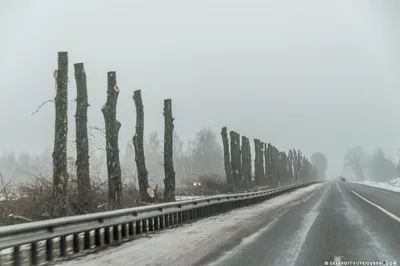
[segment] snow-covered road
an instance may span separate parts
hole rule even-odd
[[[396,178],[388,182],[381,182],[363,181],[348,181],[352,183],[357,183],[362,184],[367,186],[379,188],[395,192],[399,192],[400,194],[400,178]]]
[[[102,252],[59,264],[61,266],[167,265],[186,266],[192,265],[229,266],[248,266],[271,265],[302,266],[325,265],[331,261],[370,261],[394,260],[400,258],[400,194],[389,191],[354,183],[333,181],[328,183],[312,185],[269,200],[257,205],[232,211],[226,214],[202,220],[173,229],[164,231]]]
[[[323,184],[315,184],[269,200],[258,205],[232,211],[228,213],[202,220],[173,229],[168,230],[152,235],[147,238],[138,239],[115,248],[111,248],[99,253],[86,256],[76,260],[62,263],[57,265],[70,266],[92,266],[113,265],[117,266],[124,265],[180,265],[185,266],[197,264],[208,257],[212,258],[216,253],[239,244],[244,237],[258,231],[268,219],[276,220],[281,215],[295,205],[307,200]]]

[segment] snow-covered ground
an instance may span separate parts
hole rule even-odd
[[[381,182],[363,181],[350,181],[348,182],[363,184],[367,186],[379,188],[400,193],[400,177],[393,179],[387,183],[385,182]]]
[[[238,233],[245,228],[254,228],[262,223],[262,218],[277,209],[292,204],[296,204],[310,198],[310,194],[322,186],[324,184],[314,184],[287,194],[282,195],[257,205],[232,211],[228,213],[212,217],[154,234],[146,238],[141,238],[114,248],[110,248],[98,254],[92,254],[73,261],[63,262],[56,265],[62,266],[95,266],[146,265],[172,265],[181,266],[192,265],[211,252],[217,250],[224,244],[234,240]]]
[[[180,201],[191,200],[206,197],[204,196],[175,196],[176,201]]]

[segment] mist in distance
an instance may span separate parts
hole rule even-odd
[[[204,127],[213,130],[219,143],[221,126],[226,126],[252,139],[256,138],[272,143],[281,150],[300,149],[309,157],[315,152],[322,151],[328,160],[327,177],[341,174],[347,150],[355,146],[363,147],[371,155],[378,147],[397,165],[400,142],[400,114],[398,110],[400,95],[400,19],[397,15],[400,10],[400,2],[395,0],[381,1],[316,1],[200,1],[114,1],[13,1],[0,2],[0,66],[0,99],[1,113],[0,150],[42,156],[45,150],[51,151],[54,139],[54,104],[45,104],[36,115],[30,116],[41,103],[55,97],[53,72],[57,67],[57,51],[69,51],[69,138],[73,146],[76,87],[72,64],[83,61],[87,74],[89,101],[89,127],[104,127],[104,121],[100,110],[106,99],[107,71],[116,71],[120,91],[117,118],[122,124],[120,138],[121,158],[128,150],[127,145],[131,140],[135,130],[135,107],[132,98],[134,89],[142,89],[145,117],[145,132],[148,141],[151,132],[157,132],[163,139],[163,99],[172,98],[176,134],[185,145]],[[99,133],[94,139],[103,140]],[[3,159],[2,168],[8,164]],[[155,158],[150,164],[158,164]]]

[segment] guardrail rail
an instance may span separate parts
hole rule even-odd
[[[98,248],[105,247],[134,239],[148,232],[153,232],[180,225],[180,224],[227,212],[233,209],[259,203],[273,197],[296,189],[314,184],[319,182],[309,182],[289,185],[264,191],[213,196],[191,200],[137,207],[91,214],[74,216],[0,227],[0,252],[2,252],[0,265],[12,265],[16,266],[27,265],[37,265],[41,262],[53,262],[57,254],[57,260],[66,258],[69,256]]]

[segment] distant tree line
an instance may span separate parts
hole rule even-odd
[[[254,139],[254,176],[252,169],[252,155],[250,147],[250,140],[244,136],[240,137],[240,134],[234,131],[229,131],[229,138],[227,127],[223,127],[221,133],[223,141],[224,160],[225,170],[229,191],[234,192],[238,192],[250,189],[254,187],[269,186],[273,187],[298,182],[312,181],[317,179],[317,170],[303,154],[300,150],[291,149],[287,152],[278,150],[276,147],[269,143],[262,142],[260,139]]]
[[[395,178],[400,176],[400,164],[395,162],[387,156],[381,148],[377,148],[372,154],[368,154],[363,147],[359,146],[355,146],[348,149],[346,152],[344,160],[344,168],[350,170],[354,180],[364,181],[368,180],[378,182],[388,182]]]

